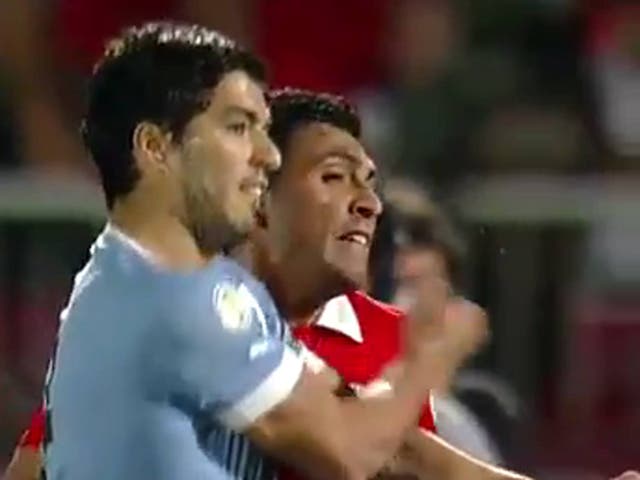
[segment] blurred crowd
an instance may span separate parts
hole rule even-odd
[[[400,214],[395,244],[402,246],[395,264],[395,297],[399,304],[412,272],[446,262],[460,287],[489,308],[490,324],[464,334],[473,348],[493,339],[451,388],[477,415],[491,418],[485,428],[492,440],[482,445],[486,458],[545,463],[553,467],[591,463],[580,455],[592,451],[594,462],[616,471],[640,456],[636,438],[640,432],[640,334],[640,303],[634,298],[640,284],[639,229],[623,214],[589,226],[588,236],[580,229],[536,229],[520,225],[490,229],[464,222],[452,201],[457,188],[470,179],[507,174],[602,178],[613,176],[633,179],[640,174],[640,2],[634,0],[0,0],[0,173],[59,179],[94,176],[77,133],[83,110],[85,81],[106,40],[127,25],[160,19],[183,19],[216,28],[254,48],[269,63],[271,84],[342,93],[357,105],[364,122],[364,142],[390,182],[384,192]],[[47,279],[60,285],[36,294],[50,310],[45,316],[31,304],[5,307],[6,292],[0,297],[0,309],[30,318],[29,328],[42,329],[36,360],[21,365],[32,382],[16,390],[10,375],[4,376],[0,354],[0,391],[14,391],[7,405],[0,402],[0,434],[0,465],[34,403],[49,343],[56,328],[55,309],[68,285],[71,268],[80,264],[92,233],[77,227],[75,233],[63,232],[44,248],[62,252],[72,260],[37,262],[44,252],[31,252],[27,264],[51,266]],[[534,373],[518,365],[533,332],[541,345]],[[12,344],[0,319],[0,350],[18,355],[20,347]],[[524,408],[534,420],[520,428],[519,444],[512,436]],[[569,336],[566,318],[575,318],[584,327]],[[21,236],[7,235],[0,249],[21,244]],[[421,246],[434,245],[442,258],[434,260]],[[5,273],[13,268],[6,258],[0,264]],[[491,406],[478,391],[491,391]],[[442,410],[461,415],[451,403]],[[560,432],[572,432],[568,440]]]
[[[26,168],[45,173],[76,173],[87,167],[75,132],[82,110],[83,84],[106,39],[128,25],[151,19],[173,18],[196,21],[219,29],[254,47],[269,63],[274,86],[292,85],[347,94],[359,104],[367,122],[366,139],[378,158],[393,172],[411,175],[439,188],[471,172],[528,170],[562,172],[603,171],[635,167],[640,152],[639,89],[639,8],[636,1],[559,0],[551,1],[533,0],[478,2],[467,0],[364,0],[304,2],[293,0],[134,0],[54,0],[42,1],[4,0],[0,9],[0,163],[5,168]]]

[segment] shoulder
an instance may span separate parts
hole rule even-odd
[[[235,262],[225,258],[220,258],[215,260],[207,267],[197,274],[185,276],[180,279],[173,279],[167,286],[164,298],[165,308],[164,315],[174,326],[168,330],[174,334],[191,335],[195,334],[200,335],[205,331],[211,332],[221,329],[230,333],[241,333],[253,326],[264,332],[271,330],[270,325],[274,320],[273,307],[270,298],[259,282],[247,271]]]

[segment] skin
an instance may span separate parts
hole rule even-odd
[[[253,233],[254,263],[257,274],[267,282],[277,301],[292,321],[300,321],[311,315],[327,300],[349,289],[361,288],[367,280],[367,261],[377,218],[382,210],[382,205],[374,190],[376,174],[375,165],[355,138],[346,132],[327,124],[311,123],[294,131],[287,149],[289,164],[281,173],[267,198],[265,209],[267,228],[259,228]],[[362,244],[348,234],[360,232]]]
[[[235,71],[224,76],[211,94],[208,108],[193,118],[187,125],[181,138],[176,138],[156,125],[140,123],[133,134],[133,155],[142,176],[132,192],[117,200],[111,213],[111,221],[146,248],[166,267],[177,269],[197,268],[223,248],[242,240],[254,226],[256,210],[262,193],[266,187],[268,174],[279,167],[279,153],[267,135],[269,111],[264,99],[262,87],[242,71]]]

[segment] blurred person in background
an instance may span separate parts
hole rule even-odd
[[[0,3],[0,80],[1,100],[8,114],[8,125],[15,134],[7,145],[13,145],[10,152],[0,150],[0,165],[14,168],[19,166],[46,173],[63,171],[69,173],[82,168],[83,150],[73,131],[71,120],[64,114],[65,106],[58,95],[55,71],[57,66],[48,33],[50,27],[49,14],[54,2],[40,2],[17,0],[6,0]]]
[[[392,178],[385,183],[384,193],[386,202],[394,219],[394,238],[396,250],[394,264],[394,291],[392,303],[405,309],[415,301],[415,289],[421,278],[433,276],[446,278],[452,286],[454,295],[453,306],[461,297],[466,249],[465,243],[441,208],[431,199],[426,191],[412,181],[396,178]],[[468,357],[474,354],[485,344],[489,336],[489,328],[487,316],[478,309],[478,315],[469,317],[469,321],[453,321],[446,325],[453,329],[458,328],[463,329],[454,335],[459,340],[456,350],[459,354],[458,363],[462,364]]]
[[[512,464],[517,458],[518,447],[513,441],[515,428],[520,420],[521,403],[514,391],[503,381],[488,372],[469,370],[462,368],[445,391],[436,392],[434,406],[438,434],[450,443],[477,458],[499,464]],[[392,179],[386,183],[385,193],[387,210],[393,213],[397,252],[395,256],[395,303],[401,305],[411,304],[415,296],[415,283],[423,275],[444,275],[459,290],[462,286],[464,255],[464,244],[443,212],[429,197],[426,191],[410,180]],[[596,391],[580,389],[576,396],[576,376],[586,379],[582,384],[593,385],[594,381],[606,383],[609,387],[606,391],[619,391],[620,376],[604,378],[603,373],[612,362],[603,352],[626,351],[627,364],[620,369],[628,373],[625,388],[627,392],[637,391],[636,365],[638,337],[632,332],[630,321],[638,310],[620,309],[608,311],[612,322],[623,322],[610,331],[585,337],[602,345],[611,343],[613,350],[580,348],[583,355],[574,359],[571,375],[565,378],[567,395],[572,397],[566,400],[567,417],[572,418],[586,405],[592,405],[601,400]],[[463,366],[487,341],[489,334],[487,319],[483,312],[476,309],[457,308],[455,300],[446,318],[445,328],[457,346],[459,365]],[[626,448],[621,445],[628,441],[627,436],[610,435],[606,422],[594,430],[592,421],[580,416],[581,438],[597,437],[601,448]],[[587,261],[587,277],[591,279],[610,280],[608,293],[612,299],[625,299],[624,292],[633,292],[629,278],[612,276],[613,270],[594,271]],[[595,285],[590,285],[592,300],[583,306],[588,314],[584,317],[590,329],[599,328],[598,316],[603,314],[603,308],[592,301],[603,296],[593,296]],[[627,255],[626,272],[638,272]],[[640,478],[636,472],[627,472],[622,478]],[[639,396],[626,393],[627,403]],[[627,417],[627,425],[635,421]]]
[[[555,28],[558,19],[570,15],[554,2],[513,2],[496,0],[497,5],[480,2],[459,2],[451,0],[398,0],[388,11],[387,32],[382,41],[384,74],[379,82],[364,86],[352,93],[363,116],[365,142],[381,162],[381,168],[397,175],[411,177],[428,186],[436,198],[446,196],[458,180],[472,174],[488,170],[515,171],[565,171],[585,163],[591,143],[575,110],[577,81],[567,86],[566,77],[575,78],[576,62],[572,61],[571,42],[560,35],[570,35]],[[551,39],[543,38],[548,31]]]
[[[463,39],[460,13],[454,2],[447,0],[401,0],[393,3],[389,11],[381,55],[386,73],[381,83],[368,85],[353,93],[364,120],[364,141],[381,161],[381,169],[409,176],[442,188],[466,171],[465,141],[470,125],[475,123],[475,110],[468,101],[466,88],[460,71]]]
[[[456,365],[461,368],[489,339],[488,318],[483,310],[470,304],[460,296],[465,252],[464,243],[443,211],[429,196],[427,192],[412,181],[396,178],[387,182],[385,189],[387,204],[394,218],[395,249],[394,278],[394,292],[393,303],[405,308],[415,301],[415,288],[424,276],[440,276],[449,280],[454,290],[455,294],[448,307],[445,327],[451,340],[455,342],[457,355]],[[451,377],[452,382],[436,393],[434,403],[439,435],[453,445],[481,460],[497,464],[505,463],[496,438],[486,428],[485,421],[458,400],[453,393],[453,383],[456,377]]]
[[[45,1],[23,0],[3,0],[0,4],[0,110],[3,114],[0,123],[0,168],[20,168],[45,174],[74,175],[88,171],[87,162],[83,162],[84,150],[77,137],[74,126],[78,124],[83,109],[82,94],[92,66],[102,53],[106,41],[129,25],[166,18],[196,22],[217,29],[250,45],[252,38],[252,0],[49,0]]]
[[[610,155],[608,167],[637,169],[640,156],[640,6],[632,1],[607,2],[605,1],[584,1],[583,11],[585,20],[585,44],[584,49],[589,70],[590,81],[595,99],[597,124],[605,147],[605,154]]]

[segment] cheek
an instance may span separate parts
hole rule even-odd
[[[268,211],[271,218],[270,229],[278,244],[285,247],[289,252],[294,253],[298,250],[318,250],[318,246],[324,244],[327,230],[327,213],[321,204],[309,201],[308,197],[305,192],[294,191],[278,195],[277,200],[271,202]]]
[[[215,141],[214,145],[216,157],[222,160],[227,164],[226,167],[231,169],[246,166],[253,153],[253,141],[247,136],[238,136],[224,131],[215,133]]]
[[[215,183],[222,184],[231,181],[237,183],[246,167],[252,152],[251,143],[248,139],[232,135],[229,133],[217,130],[213,130],[210,135],[202,143],[199,149],[198,156],[201,162],[207,166],[207,171],[208,177],[221,179]]]

